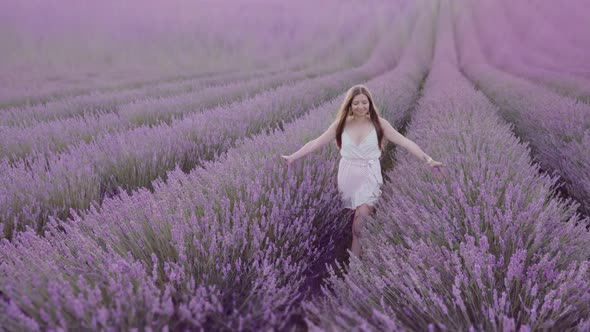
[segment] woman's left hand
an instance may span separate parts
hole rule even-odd
[[[441,168],[446,166],[442,163],[432,160],[431,159],[428,163],[428,164],[435,173],[437,178],[440,179],[444,176]]]
[[[430,160],[428,164],[430,167],[436,169],[438,167],[444,167],[445,165],[443,163],[435,161],[436,160]]]

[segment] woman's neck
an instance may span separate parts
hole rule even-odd
[[[355,123],[360,123],[371,122],[371,120],[369,116],[351,116],[349,120]]]

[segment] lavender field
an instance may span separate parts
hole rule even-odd
[[[590,331],[590,33],[590,5],[587,1],[467,0],[373,0],[363,1],[185,0],[75,1],[8,0],[0,3],[0,331]],[[339,152],[334,143],[287,166],[282,158],[322,134],[332,123],[349,87],[364,83],[373,94],[379,114],[445,167],[437,174],[400,146],[387,145],[381,162],[384,182],[375,213],[363,222],[361,258],[350,254],[352,212],[343,207],[337,187]]]

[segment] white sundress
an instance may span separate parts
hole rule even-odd
[[[380,161],[381,151],[378,147],[377,130],[373,129],[358,146],[344,130],[342,134],[340,153],[341,157],[338,170],[337,182],[339,191],[345,208],[354,209],[365,203],[374,206],[382,193],[380,187],[383,183]]]

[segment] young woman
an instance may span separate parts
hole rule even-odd
[[[336,119],[322,135],[306,144],[296,152],[288,156],[280,156],[286,160],[287,165],[335,140],[341,156],[337,178],[338,190],[346,208],[355,210],[352,228],[353,237],[351,251],[359,258],[361,250],[359,240],[361,233],[361,227],[362,219],[374,212],[376,204],[381,193],[380,187],[383,183],[380,160],[384,146],[384,138],[406,149],[434,169],[445,165],[435,161],[421,150],[419,146],[396,131],[388,121],[379,116],[371,94],[364,85],[356,85],[349,89],[336,117]]]

